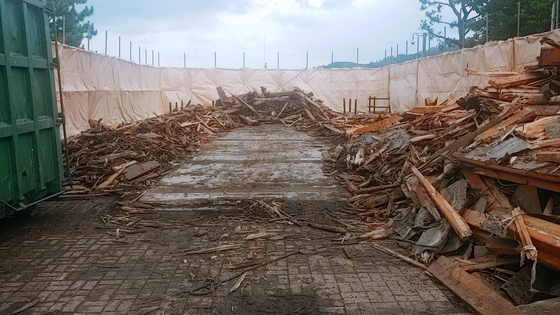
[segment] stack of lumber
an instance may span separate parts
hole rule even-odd
[[[461,272],[476,273],[477,278],[490,278],[495,287],[506,291],[515,304],[524,304],[559,294],[555,288],[560,287],[560,142],[560,107],[552,85],[560,77],[557,70],[546,68],[513,75],[495,76],[484,89],[474,88],[465,97],[447,100],[436,105],[417,108],[408,113],[346,130],[350,138],[325,156],[331,163],[330,170],[352,195],[344,220],[353,220],[355,226],[370,226],[373,231],[382,223],[391,224],[393,233],[389,236],[411,251],[411,256],[423,263],[430,263],[442,256],[429,271],[445,283],[453,284],[474,279],[469,275],[453,278]],[[532,276],[533,261],[536,267],[536,276]],[[459,285],[456,290],[467,290]]]

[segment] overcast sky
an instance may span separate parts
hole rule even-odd
[[[300,69],[306,67],[306,52],[309,52],[309,68],[330,64],[332,51],[335,61],[356,61],[358,47],[360,64],[383,59],[386,50],[389,55],[392,46],[394,55],[398,44],[400,53],[404,53],[407,39],[409,43],[409,51],[416,51],[416,46],[410,46],[412,34],[419,31],[420,20],[425,17],[417,0],[192,0],[142,0],[132,1],[100,0],[88,0],[87,5],[94,6],[95,12],[91,19],[99,33],[90,43],[90,49],[101,53],[105,52],[105,31],[108,30],[108,54],[118,56],[118,35],[122,38],[121,55],[123,59],[130,59],[129,45],[132,40],[133,61],[138,62],[140,45],[142,62],[145,63],[145,49],[148,49],[148,64],[152,61],[152,50],[155,51],[155,64],[159,51],[161,67],[184,67],[183,57],[186,52],[187,67],[198,68],[214,68],[214,51],[217,55],[217,68],[242,68],[244,51],[247,68],[264,68],[265,60],[270,68],[277,68],[277,53],[280,53],[280,69]],[[87,39],[83,44],[87,49]]]

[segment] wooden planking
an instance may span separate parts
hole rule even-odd
[[[511,303],[503,298],[497,293],[482,283],[452,262],[451,260],[442,256],[428,268],[428,271],[470,306],[474,310],[479,314],[486,315],[525,315],[525,313],[519,310]]]
[[[468,225],[465,221],[461,216],[433,186],[420,172],[415,166],[411,166],[412,171],[426,190],[434,202],[438,207],[442,213],[447,219],[461,240],[467,240],[472,236],[472,232]]]

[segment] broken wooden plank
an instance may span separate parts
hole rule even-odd
[[[560,225],[524,214],[522,214],[528,232],[535,247],[537,248],[539,257],[538,258],[539,263],[540,263],[556,270],[560,270]],[[483,230],[487,230],[488,223],[488,218],[486,214],[468,210],[465,210],[463,217],[468,224],[475,228]],[[508,226],[508,234],[512,237],[515,233],[515,226],[512,224]]]
[[[426,158],[426,162],[419,167],[419,169],[423,169],[436,159],[449,152],[455,152],[465,145],[469,144],[469,143],[479,135],[500,123],[503,120],[508,118],[520,108],[520,106],[516,99],[511,105],[508,109],[492,121],[480,127],[476,130],[467,134],[451,144],[439,150],[433,154]]]
[[[525,313],[517,309],[513,305],[491,289],[482,283],[452,262],[451,260],[442,256],[428,268],[428,271],[439,280],[447,287],[456,294],[474,310],[479,314],[486,315],[524,315]]]
[[[435,134],[428,134],[426,135],[420,136],[412,138],[410,141],[410,143],[415,143],[427,140],[431,140],[437,137],[437,135]]]
[[[304,108],[304,110],[307,115],[311,120],[315,122],[316,121],[317,121],[316,119],[310,111],[306,108]]]
[[[498,77],[491,80],[489,82],[490,85],[498,89],[500,89],[526,84],[543,78],[547,76],[540,72],[526,72],[515,75],[511,75],[503,77]]]
[[[551,152],[538,152],[536,155],[536,157],[538,161],[549,162],[555,162],[560,163],[560,152],[558,151],[555,151]]]
[[[535,261],[537,258],[537,251],[533,244],[522,215],[517,215],[516,212],[521,210],[517,207],[512,213],[515,217],[515,228],[521,244],[523,245],[522,253],[529,259]]]
[[[307,225],[314,228],[318,229],[335,233],[346,233],[349,231],[343,228],[333,226],[329,226],[315,223],[309,223],[308,221]]]
[[[128,181],[133,180],[159,168],[161,165],[159,162],[155,161],[150,161],[140,164],[135,164],[130,166],[124,170],[123,174],[126,180]]]
[[[104,190],[108,188],[114,182],[117,177],[121,175],[121,174],[124,170],[124,168],[121,168],[120,170],[113,174],[108,178],[101,184],[96,188],[95,188],[94,192],[99,192]]]
[[[402,117],[397,115],[393,115],[388,118],[369,125],[359,125],[352,128],[346,130],[346,135],[351,135],[360,132],[367,132],[377,130],[394,124],[402,120],[404,118]]]
[[[260,125],[260,122],[256,120],[255,120],[250,117],[240,114],[237,115],[243,120],[243,121],[249,125],[253,126]]]
[[[323,127],[338,134],[343,134],[345,133],[341,130],[332,126],[329,124],[322,124]]]
[[[216,89],[217,92],[218,90],[218,96],[220,97],[220,101],[222,104],[222,106],[225,106],[228,101],[227,98],[226,94],[220,85]]]
[[[513,206],[509,200],[500,190],[497,186],[495,180],[491,178],[485,177],[483,178],[479,175],[475,173],[472,168],[468,167],[462,167],[461,172],[467,181],[468,181],[471,188],[480,190],[483,196],[489,203],[486,209],[489,213],[497,208],[502,208],[513,209]]]
[[[553,176],[535,173],[534,171],[521,170],[510,167],[506,167],[498,165],[494,165],[475,160],[462,157],[458,155],[454,155],[453,157],[474,167],[474,172],[481,175],[526,185],[532,186],[557,192],[560,192],[560,177]]]
[[[251,110],[258,115],[260,113],[257,110],[240,98],[234,95],[233,97],[239,101],[244,105],[250,109]]]
[[[511,125],[517,124],[528,121],[534,119],[537,115],[531,108],[527,107],[514,114],[510,117],[504,120],[495,126],[491,128],[477,136],[474,140],[477,141],[482,141],[495,135],[498,131]]]
[[[447,219],[461,240],[467,240],[472,236],[472,232],[468,225],[462,217],[432,185],[420,172],[415,166],[411,166],[412,171],[426,190],[434,202],[438,207],[442,213]]]
[[[242,247],[239,245],[223,245],[219,246],[210,248],[196,250],[188,249],[190,250],[177,251],[173,253],[180,253],[184,255],[203,254],[225,251],[240,249]]]
[[[459,259],[455,261],[459,268],[467,272],[472,272],[485,269],[490,269],[495,268],[501,266],[512,264],[519,264],[519,257],[500,257],[497,255],[490,255],[477,258],[466,260],[461,260]]]
[[[440,106],[425,106],[423,107],[415,107],[412,109],[412,113],[417,114],[424,114],[440,112],[444,107]]]

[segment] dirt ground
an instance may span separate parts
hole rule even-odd
[[[470,310],[448,290],[435,282],[421,270],[372,248],[369,241],[343,241],[341,235],[280,219],[256,201],[275,202],[281,210],[301,222],[336,225],[337,215],[346,208],[345,195],[333,178],[313,171],[322,167],[319,153],[332,145],[324,139],[301,133],[299,139],[317,151],[301,151],[297,145],[279,146],[257,137],[245,149],[251,152],[262,152],[249,163],[256,169],[266,168],[280,169],[282,161],[294,164],[287,168],[299,167],[306,156],[305,175],[293,179],[294,174],[277,175],[273,180],[235,187],[235,156],[252,155],[236,151],[231,140],[209,143],[202,151],[151,191],[160,194],[169,191],[161,188],[166,185],[185,194],[178,204],[176,197],[169,206],[159,198],[157,204],[150,205],[148,197],[136,210],[134,217],[142,217],[135,225],[118,229],[106,221],[133,215],[117,208],[118,196],[69,201],[52,201],[40,205],[32,217],[12,217],[0,221],[0,314],[10,314],[18,310],[23,314],[471,314]],[[219,177],[230,188],[197,186],[191,171],[196,164],[222,168],[230,175]],[[226,151],[228,157],[210,164],[203,157],[219,156]],[[394,241],[375,241],[380,244],[399,250]],[[180,183],[173,181],[173,176],[192,176]],[[280,157],[274,163],[263,155]],[[310,173],[318,175],[306,181]],[[207,183],[212,179],[203,177],[202,182]],[[288,180],[299,183],[286,186]],[[207,192],[206,197],[200,197],[200,192]],[[283,130],[273,129],[276,135]],[[233,287],[242,278],[238,288]]]

